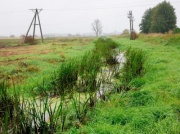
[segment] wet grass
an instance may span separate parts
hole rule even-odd
[[[32,75],[32,83],[28,82],[27,89],[25,86],[21,87],[17,86],[17,91],[22,94],[21,90],[25,91],[35,96],[37,95],[29,92],[33,92],[38,93],[34,90],[42,89],[41,94],[44,90],[46,91],[45,96],[50,96],[49,92],[54,91],[50,89],[48,83],[58,78],[53,79],[52,74],[58,74],[58,69],[65,69],[65,71],[59,71],[60,76],[64,76],[62,81],[70,83],[68,89],[72,89],[72,94],[60,97],[55,105],[55,111],[53,111],[53,103],[45,97],[40,106],[35,99],[27,101],[24,99],[21,109],[25,109],[22,106],[27,108],[22,115],[19,122],[15,120],[10,123],[8,112],[4,112],[5,117],[1,121],[3,128],[1,130],[10,132],[20,130],[19,127],[26,126],[20,133],[25,133],[29,132],[42,133],[46,132],[59,133],[65,132],[70,133],[138,133],[136,134],[143,133],[180,133],[179,121],[180,109],[180,105],[179,98],[180,94],[179,83],[180,79],[179,68],[179,49],[173,45],[166,45],[163,43],[156,43],[156,44],[145,42],[142,39],[131,41],[127,38],[114,37],[113,39],[121,44],[121,50],[125,52],[134,51],[128,56],[134,58],[134,62],[139,62],[140,66],[135,64],[136,65],[131,68],[136,70],[134,71],[130,69],[133,76],[128,83],[130,86],[130,91],[113,92],[116,91],[116,86],[111,88],[113,91],[105,95],[106,99],[95,99],[100,86],[107,78],[107,76],[103,76],[102,68],[107,68],[106,64],[102,62],[102,58],[90,52],[83,55],[84,51],[80,54],[77,54],[78,58],[76,58],[78,64],[74,64],[74,60],[70,60],[70,56],[74,57],[80,50],[87,50],[94,47],[88,45],[86,49],[83,49],[79,46],[63,46],[67,53],[63,53],[66,61],[60,64],[44,63],[44,61],[24,61],[24,63],[19,63],[19,65],[24,70],[31,65],[37,65],[41,72],[27,72]],[[145,51],[147,55],[145,73],[138,68],[142,68],[141,59],[143,62],[143,55],[140,54]],[[45,121],[44,116],[47,112],[52,117],[49,122]],[[121,80],[117,78],[114,80],[109,80],[108,83],[115,84]],[[11,72],[16,74],[22,72],[14,66],[15,71]],[[75,76],[72,70],[78,71],[78,77],[73,77]],[[32,125],[32,122],[36,122],[36,127]],[[17,105],[19,99],[14,99]],[[9,90],[8,94],[12,94],[11,89]],[[58,46],[58,42],[56,43],[52,46]],[[65,72],[70,75],[61,74],[61,73]],[[18,125],[13,128],[13,123]],[[48,65],[46,72],[44,68]],[[70,55],[71,52],[76,52],[71,55]],[[139,55],[138,59],[135,55]],[[46,76],[42,80],[42,76]],[[27,116],[28,111],[30,114]],[[56,70],[53,73],[52,70]],[[5,71],[1,71],[2,74]],[[41,76],[35,76],[41,74]],[[23,112],[20,109],[19,112]],[[64,42],[69,42],[65,40]]]
[[[118,94],[111,95],[107,103],[102,102],[97,106],[97,110],[95,113],[91,114],[92,118],[92,122],[78,130],[71,129],[72,132],[81,133],[123,133],[134,134],[147,133],[151,134],[156,133],[180,133],[179,110],[180,101],[178,97],[179,93],[180,73],[179,69],[180,63],[179,49],[177,49],[176,44],[170,45],[166,45],[160,42],[152,43],[151,36],[143,36],[147,40],[144,41],[143,37],[134,41],[130,41],[129,38],[121,38],[113,37],[116,41],[122,44],[121,50],[126,51],[130,47],[133,49],[137,49],[145,51],[147,55],[147,69],[145,73],[142,78],[136,78],[131,81],[130,84],[133,88],[127,92],[121,92]],[[161,36],[159,37],[157,34],[156,38],[160,40]]]
[[[130,90],[131,88],[129,84],[130,84],[133,79],[137,78],[138,77],[142,77],[145,72],[145,67],[146,69],[145,65],[147,57],[145,52],[139,49],[136,49],[128,48],[125,53],[125,56],[126,60],[124,64],[123,62],[123,66],[119,74],[119,78],[122,83],[119,90]],[[137,83],[137,79],[136,79],[136,83]]]
[[[26,89],[23,91],[28,93],[26,94],[30,94],[28,92],[37,85],[37,80],[38,81],[40,81],[38,83],[42,83],[43,79],[50,79],[55,70],[56,72],[61,64],[67,60],[72,58],[73,57],[78,56],[76,57],[83,55],[83,53],[93,48],[93,45],[91,43],[91,39],[87,38],[81,39],[74,39],[70,38],[64,39],[59,38],[61,39],[46,39],[44,44],[39,43],[39,44],[31,46],[20,46],[13,48],[10,47],[1,49],[0,54],[4,54],[0,59],[0,76],[3,76],[0,81],[3,81],[3,78],[9,78],[7,77],[13,78],[16,84],[20,85],[22,89]],[[22,80],[19,80],[21,76]],[[62,44],[67,44],[65,45],[60,45]],[[10,54],[10,56],[7,55]],[[56,45],[53,44],[58,44]],[[23,65],[20,64],[22,63]]]

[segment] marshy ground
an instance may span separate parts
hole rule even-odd
[[[53,97],[57,97],[59,100],[57,105],[56,114],[48,114],[58,121],[50,122],[58,128],[55,129],[51,127],[55,127],[51,125],[36,124],[39,128],[38,132],[44,132],[40,128],[44,125],[44,130],[48,130],[48,125],[53,131],[67,133],[99,133],[103,134],[118,133],[126,133],[131,134],[148,133],[152,134],[157,133],[169,133],[176,134],[180,133],[180,60],[180,41],[180,35],[142,35],[136,40],[131,41],[126,37],[111,37],[113,41],[119,44],[116,50],[126,53],[130,46],[132,51],[129,57],[134,63],[125,64],[128,69],[118,75],[112,76],[116,79],[113,81],[112,92],[105,94],[106,99],[95,100],[98,102],[93,102],[93,92],[81,93],[77,92],[73,95],[69,94],[65,97],[66,101],[64,101],[64,96],[58,97],[59,92]],[[102,82],[102,80],[97,81],[97,75],[99,72],[99,64],[95,64],[96,63],[92,56],[86,53],[88,51],[96,51],[93,49],[99,47],[93,42],[98,39],[88,38],[56,38],[54,39],[46,39],[44,43],[39,43],[35,45],[16,46],[11,40],[4,41],[6,45],[0,48],[0,82],[7,78],[8,82],[8,94],[13,95],[14,87],[17,92],[26,99],[34,97],[45,97],[44,102],[46,105],[46,99],[47,93],[57,91],[58,88],[65,89],[78,88],[84,84],[86,89],[88,87],[92,89],[99,87],[98,82]],[[67,79],[65,80],[62,78],[53,76],[55,72],[57,72],[62,75],[71,74],[75,73],[71,78],[67,77],[70,84],[68,87],[59,85],[56,82],[62,82],[67,83]],[[132,59],[137,55],[142,56],[140,50],[145,52],[146,61],[143,66],[145,66],[144,70],[137,70],[133,71],[134,68],[138,68],[136,63],[142,62],[144,57]],[[86,55],[83,60],[80,67],[79,65],[75,66],[76,61],[71,63],[65,63],[70,61],[74,58],[83,57],[84,53]],[[104,59],[102,65],[108,67],[104,62],[109,62],[109,57],[106,57],[109,53],[102,54]],[[47,83],[52,80],[57,84],[51,91]],[[76,77],[76,71],[74,72],[70,69],[74,70],[79,67],[81,71],[80,79]],[[5,124],[4,120],[0,116],[0,123]],[[50,113],[51,109],[46,108],[45,113]],[[89,73],[87,68],[94,68],[94,70]],[[92,60],[94,64],[85,64],[87,63]],[[59,69],[66,71],[68,71],[64,74]],[[37,110],[35,113],[44,113]],[[100,50],[106,50],[107,48],[100,48]],[[94,74],[92,72],[96,70],[98,72]],[[85,58],[88,55],[90,60]],[[130,69],[130,64],[134,67]],[[63,108],[59,105],[59,104],[63,104]],[[45,106],[50,107],[49,103]],[[112,49],[115,45],[111,45]],[[91,81],[87,81],[86,77]],[[59,112],[57,108],[61,109]]]

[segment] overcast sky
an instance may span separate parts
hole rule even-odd
[[[139,32],[139,25],[141,21],[143,15],[146,9],[153,7],[164,0],[0,0],[0,36],[4,35],[8,36],[13,34],[18,35],[25,34],[27,31],[34,14],[29,9],[41,8],[44,10],[40,13],[40,17],[42,25],[42,29],[44,34],[55,33],[64,34],[69,33],[73,34],[80,33],[78,34],[88,33],[92,33],[92,29],[91,25],[95,19],[99,19],[103,26],[103,33],[122,32],[125,28],[129,29],[129,21],[127,17],[128,10],[132,10],[135,21],[134,22],[134,29]],[[175,9],[176,14],[177,18],[177,26],[180,27],[180,0],[167,0],[172,4]],[[38,27],[36,27],[37,35],[40,33]],[[32,29],[29,33],[32,34]]]

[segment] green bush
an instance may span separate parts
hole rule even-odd
[[[175,28],[173,32],[174,32],[174,34],[180,33],[180,28],[176,27],[178,28]]]

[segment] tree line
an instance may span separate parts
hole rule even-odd
[[[176,16],[174,7],[168,2],[164,1],[160,3],[159,4],[152,8],[150,8],[145,11],[141,21],[140,25],[139,25],[141,33],[165,33],[171,30],[173,30],[177,28],[176,25]]]

